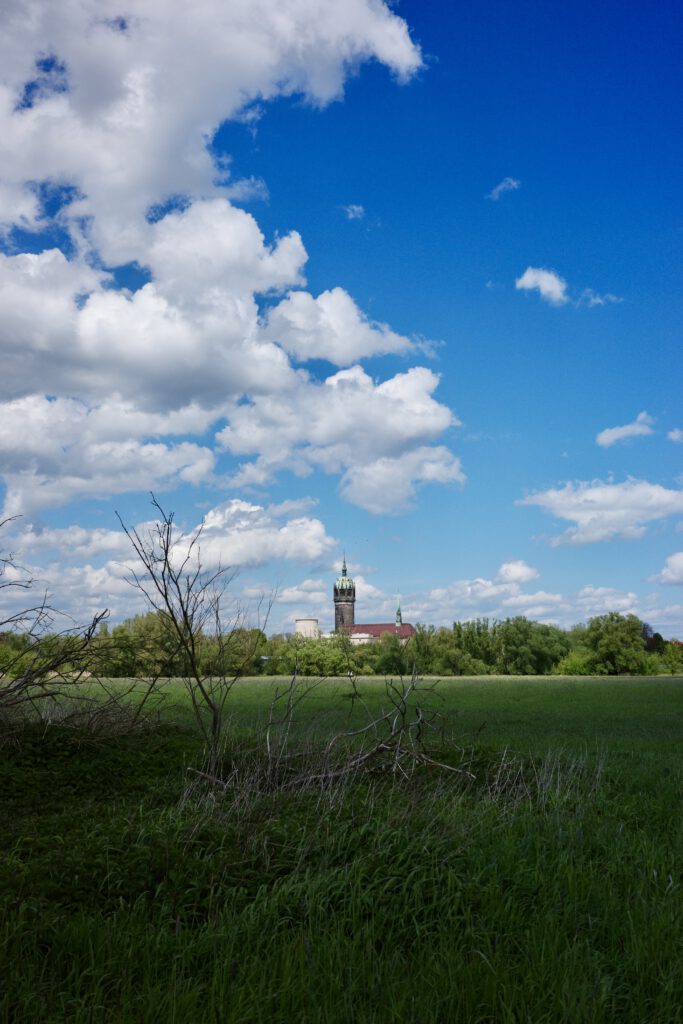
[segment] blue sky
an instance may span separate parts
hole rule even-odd
[[[10,6],[0,51],[0,346],[0,472],[6,543],[53,594],[55,603],[80,617],[106,605],[117,620],[138,610],[124,577],[130,555],[113,511],[134,525],[149,520],[151,489],[189,535],[205,517],[204,554],[237,567],[236,594],[247,608],[259,592],[278,588],[269,628],[289,629],[297,616],[315,615],[331,626],[331,585],[344,549],[358,584],[358,618],[391,618],[399,592],[407,619],[441,624],[472,617],[522,614],[567,626],[608,610],[634,611],[668,636],[683,637],[683,411],[680,400],[681,250],[680,11],[675,4],[403,3],[391,9],[369,0],[200,1],[191,16],[177,0],[149,0],[125,18],[115,3],[65,1],[56,19],[47,0],[31,6],[18,0]]]

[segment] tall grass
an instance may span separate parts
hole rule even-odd
[[[389,773],[341,778],[315,789],[266,786],[253,721],[267,719],[267,685],[243,692],[224,757],[224,786],[206,785],[187,767],[201,768],[201,750],[182,720],[140,734],[109,739],[55,726],[23,735],[20,747],[0,753],[0,783],[6,813],[0,869],[0,1021],[346,1022],[622,1022],[668,1024],[683,1020],[683,928],[680,740],[683,732],[682,681],[661,688],[635,683],[610,720],[595,690],[557,690],[555,680],[526,690],[450,687],[445,705],[455,716],[439,740],[441,756],[464,757],[451,739],[467,732],[466,755],[475,780],[427,769],[407,780]],[[313,751],[321,738],[356,716],[341,686],[314,696],[294,739]],[[366,700],[381,705],[380,691],[370,688]]]

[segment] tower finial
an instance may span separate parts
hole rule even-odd
[[[396,622],[396,627],[398,628],[402,626],[402,614],[400,604],[400,595],[397,595],[397,599]]]
[[[346,563],[345,552],[344,551],[343,559],[342,572],[342,576],[347,576],[347,567]]]

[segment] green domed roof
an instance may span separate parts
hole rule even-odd
[[[355,586],[353,579],[347,575],[347,569],[345,555],[344,557],[341,574],[337,579],[335,586],[336,588],[341,590],[348,589],[353,589]]]

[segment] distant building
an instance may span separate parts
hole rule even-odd
[[[400,603],[397,609],[394,623],[355,624],[355,582],[348,576],[345,555],[341,574],[335,582],[333,592],[335,612],[335,631],[344,633],[350,637],[352,643],[359,644],[376,642],[386,633],[396,635],[403,644],[417,632],[411,624],[403,623]]]
[[[355,604],[355,583],[347,574],[347,567],[344,555],[342,571],[334,585],[335,631],[340,631],[354,626]]]
[[[307,639],[320,639],[320,633],[319,622],[317,618],[297,618],[295,621],[295,635],[301,636]]]

